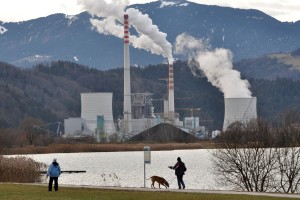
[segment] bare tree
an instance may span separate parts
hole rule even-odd
[[[298,191],[300,182],[300,151],[299,147],[290,147],[288,148],[283,148],[277,149],[276,154],[277,152],[278,169],[279,175],[277,179],[278,184],[276,185],[275,186],[276,191],[280,192],[289,193],[294,193]]]
[[[34,140],[35,140],[39,133],[39,129],[38,131],[37,126],[41,125],[42,123],[43,122],[39,119],[37,119],[30,117],[26,117],[21,123],[21,127],[24,132],[29,143],[29,145],[32,145]]]
[[[238,190],[255,191],[261,192],[270,191],[289,193],[295,193],[299,191],[300,181],[300,150],[299,146],[300,142],[300,112],[295,110],[289,110],[284,112],[271,128],[264,120],[258,120],[252,121],[245,125],[238,122],[231,124],[226,131],[219,136],[217,142],[217,149],[212,151],[214,165],[217,173],[223,177],[224,182],[228,183],[233,186]]]
[[[213,162],[217,174],[221,176],[225,183],[231,185],[238,190],[262,192],[269,191],[273,188],[274,178],[274,172],[276,168],[276,158],[275,149],[266,147],[272,143],[271,135],[267,123],[261,120],[252,121],[247,124],[235,123],[228,127],[226,132],[222,133],[217,141],[218,149],[212,150]]]
[[[283,113],[276,124],[280,126],[275,129],[277,141],[277,144],[282,146],[282,148],[278,148],[276,152],[277,156],[278,168],[278,174],[281,174],[277,178],[278,185],[275,186],[276,191],[288,193],[294,193],[299,190],[300,178],[300,151],[299,147],[300,131],[300,112],[296,110],[288,110]]]
[[[295,110],[286,110],[288,111],[284,111],[274,123],[274,128],[276,143],[277,146],[287,147],[292,146],[299,146],[300,142],[300,136],[299,132],[300,126],[300,112]]]

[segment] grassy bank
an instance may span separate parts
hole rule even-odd
[[[203,142],[191,143],[109,143],[87,144],[51,144],[47,146],[28,146],[20,147],[6,148],[2,149],[2,154],[8,155],[23,154],[34,154],[55,153],[62,153],[85,152],[105,152],[128,151],[142,151],[144,146],[150,146],[151,150],[155,151],[168,150],[191,149],[205,149],[213,147],[213,143],[209,141],[201,141]]]
[[[47,192],[47,186],[26,185],[18,184],[0,184],[0,199],[4,199],[8,200],[13,199],[24,200],[30,199],[32,200],[37,199],[41,199],[46,200],[51,199],[60,200],[58,199],[68,200],[72,200],[76,199],[81,200],[97,199],[106,200],[127,200],[131,199],[156,200],[167,200],[165,199],[179,200],[183,199],[188,200],[199,200],[197,199],[206,200],[278,200],[284,198],[275,197],[261,196],[221,194],[188,193],[169,192],[162,190],[158,192],[129,191],[121,190],[113,190],[82,188],[78,188],[60,187],[58,192]],[[292,200],[296,198],[288,198]]]

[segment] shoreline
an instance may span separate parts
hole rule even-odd
[[[210,149],[214,148],[214,142],[210,141],[199,141],[201,142],[189,143],[146,143],[148,142],[142,143],[143,142],[135,143],[106,143],[84,144],[51,144],[47,146],[29,146],[19,147],[3,148],[0,154],[7,155],[13,155],[34,154],[58,153],[68,153],[91,152],[107,152],[130,151],[143,151],[145,146],[149,146],[152,151],[176,150],[191,149]]]

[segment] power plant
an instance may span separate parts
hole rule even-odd
[[[125,140],[161,123],[167,123],[180,128],[186,132],[191,133],[200,138],[207,134],[204,126],[199,126],[200,121],[199,117],[195,117],[191,113],[191,117],[187,117],[181,122],[178,115],[175,111],[174,82],[174,74],[173,61],[169,60],[168,68],[167,89],[167,98],[161,99],[163,104],[162,113],[155,113],[152,101],[152,94],[148,92],[140,93],[131,93],[130,60],[129,44],[130,42],[129,34],[130,20],[128,14],[124,14],[124,91],[123,114],[121,118],[115,123],[114,122],[112,107],[112,93],[81,93],[81,117],[65,119],[65,136],[70,137],[86,135],[95,136],[98,141],[109,141],[109,137],[113,134],[117,134],[120,140]],[[249,120],[257,118],[256,103],[256,97],[251,97],[247,98],[224,98],[225,108],[223,130],[224,132],[231,123],[238,121],[246,124]],[[213,138],[221,132],[219,131],[214,131]],[[196,109],[200,110],[201,108]]]

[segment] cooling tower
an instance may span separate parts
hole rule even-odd
[[[123,110],[125,126],[125,132],[127,133],[131,133],[132,131],[132,127],[131,122],[132,122],[131,102],[131,95],[130,76],[130,66],[129,47],[129,27],[128,18],[129,18],[128,14],[124,14],[124,99]]]
[[[257,117],[256,103],[257,103],[256,97],[252,97],[248,98],[225,98],[225,114],[224,118],[223,131],[226,131],[227,127],[232,123],[238,121],[242,123],[246,123],[250,120],[252,119],[256,119]]]

